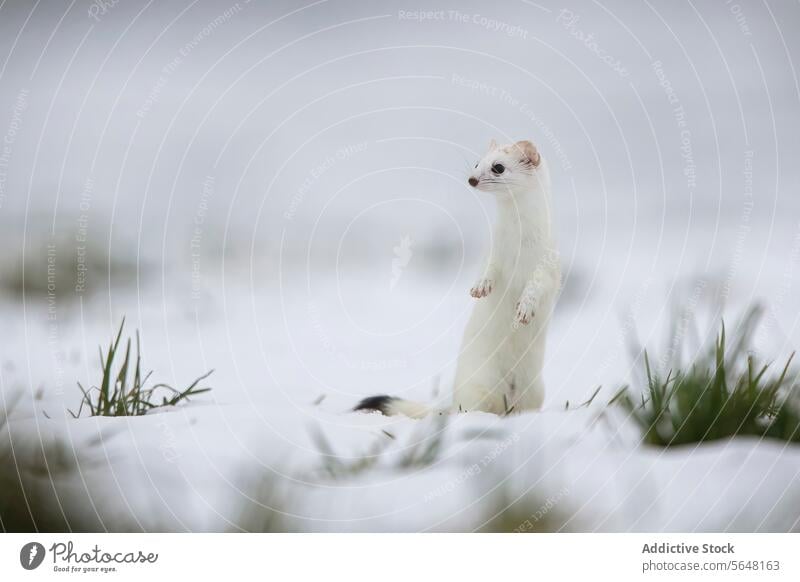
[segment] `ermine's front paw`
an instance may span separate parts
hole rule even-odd
[[[488,278],[484,278],[479,280],[470,290],[470,295],[474,298],[482,298],[488,296],[492,291],[494,285],[494,281]]]
[[[515,325],[526,325],[531,322],[535,314],[537,303],[536,299],[532,296],[524,293],[523,295],[517,303],[515,317]]]

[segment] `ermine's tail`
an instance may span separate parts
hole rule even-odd
[[[374,396],[363,399],[353,410],[356,411],[377,411],[387,416],[402,415],[412,418],[417,419],[423,418],[432,413],[434,409],[423,403],[403,399],[386,395]]]

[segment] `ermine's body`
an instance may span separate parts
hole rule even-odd
[[[453,408],[462,411],[480,410],[498,414],[539,408],[544,400],[543,368],[547,327],[560,284],[560,267],[551,233],[550,179],[545,162],[528,141],[500,148],[493,145],[475,170],[478,188],[493,193],[497,200],[497,216],[492,238],[492,246],[482,273],[470,293],[478,300],[465,331],[455,379]],[[498,177],[491,171],[499,162],[505,169]],[[523,177],[514,180],[515,171]]]
[[[455,412],[481,411],[502,414],[540,408],[544,398],[543,370],[547,328],[560,285],[560,265],[551,230],[550,179],[546,163],[533,145],[526,141],[500,147],[493,140],[488,152],[476,165],[469,182],[470,186],[495,195],[497,203],[497,217],[493,233],[491,248],[478,279],[470,292],[477,301],[465,331],[458,361],[451,410]],[[423,416],[431,411],[428,406],[387,396],[365,399],[355,410],[379,410],[385,414],[403,414],[414,417]]]

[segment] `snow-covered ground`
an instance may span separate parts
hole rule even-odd
[[[636,447],[612,437],[612,428],[596,421],[595,411],[547,411],[503,419],[476,412],[451,419],[439,457],[428,467],[399,468],[400,460],[412,444],[430,439],[441,426],[428,421],[390,420],[372,415],[355,416],[258,400],[248,405],[199,406],[133,420],[17,421],[15,427],[39,438],[65,438],[78,447],[79,454],[96,460],[58,487],[66,504],[88,489],[98,518],[98,528],[195,531],[279,529],[293,531],[471,531],[485,528],[506,511],[505,528],[576,531],[796,531],[800,517],[799,451],[781,442],[740,439],[669,451]],[[311,434],[316,425],[342,457],[372,454],[385,446],[388,432],[395,437],[374,467],[360,474],[329,477]],[[264,505],[279,513],[278,521],[260,518]],[[85,445],[99,431],[105,435],[102,445]],[[18,452],[29,450],[17,441]]]
[[[117,3],[93,19],[83,6],[36,5],[7,1],[0,8],[0,137],[9,148],[0,152],[0,323],[0,406],[21,393],[9,420],[17,452],[36,459],[38,442],[66,441],[86,463],[64,488],[90,491],[99,526],[111,529],[385,531],[508,529],[797,531],[800,517],[800,450],[785,443],[744,439],[666,450],[636,446],[636,431],[603,405],[630,376],[629,344],[638,342],[659,351],[676,303],[691,307],[711,330],[756,300],[769,309],[755,346],[764,360],[781,359],[800,345],[800,203],[797,195],[800,92],[793,64],[800,40],[785,24],[797,20],[797,6],[777,2],[733,7],[727,3],[510,3],[442,2],[443,17],[419,21],[402,5],[335,1],[297,3]],[[567,278],[550,334],[544,411],[505,418],[477,413],[417,421],[348,412],[360,398],[381,392],[425,400],[446,397],[472,299],[467,294],[489,234],[493,201],[466,188],[465,174],[491,138],[536,140],[552,166],[556,220]],[[210,368],[213,391],[180,408],[134,419],[70,418],[80,399],[76,385],[98,382],[97,345],[106,344],[123,317],[142,336],[145,366],[157,380],[183,386]],[[444,433],[432,464],[404,462]],[[591,408],[564,411],[588,398],[602,384]],[[367,469],[353,470],[361,457],[381,453]]]
[[[778,531],[797,529],[800,516],[800,449],[782,442],[745,439],[667,450],[636,446],[637,433],[620,414],[605,409],[605,403],[629,373],[624,323],[601,307],[576,309],[567,302],[555,317],[547,373],[549,393],[544,411],[503,418],[477,413],[418,421],[347,412],[360,397],[385,392],[429,400],[447,394],[461,326],[471,300],[464,291],[409,282],[410,293],[394,300],[394,310],[378,304],[384,290],[365,275],[350,289],[362,306],[352,313],[399,333],[377,337],[369,328],[347,334],[336,284],[316,289],[317,310],[310,315],[305,302],[295,296],[290,302],[279,288],[231,291],[239,302],[211,301],[200,310],[173,302],[163,311],[154,298],[139,294],[143,308],[137,313],[133,295],[127,323],[143,330],[145,367],[156,369],[155,380],[184,385],[201,372],[217,368],[208,382],[215,390],[184,407],[138,418],[70,418],[63,409],[77,407],[78,393],[71,380],[89,384],[99,381],[93,346],[110,331],[101,313],[84,313],[84,319],[59,324],[59,346],[76,346],[56,367],[25,363],[40,347],[47,363],[49,325],[41,320],[16,323],[15,336],[23,338],[3,375],[6,398],[18,387],[31,395],[23,379],[31,376],[43,394],[22,399],[12,412],[11,425],[19,452],[56,438],[70,443],[91,468],[72,478],[72,488],[90,490],[104,528],[211,530],[272,528],[309,531],[475,530],[489,527],[501,512],[505,529],[537,527],[569,530]],[[401,460],[432,444],[442,430],[444,436],[431,465],[403,467]],[[640,337],[646,337],[659,302],[643,303],[636,325]],[[259,519],[255,503],[276,509],[281,521]],[[350,472],[347,468],[368,456],[380,456],[367,470]],[[602,383],[604,387],[589,408],[573,410]],[[58,369],[64,384],[60,395],[49,387],[59,385],[52,371]],[[439,302],[449,305],[430,316],[424,309]],[[88,445],[100,435],[101,444]]]

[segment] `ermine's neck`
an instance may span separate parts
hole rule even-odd
[[[549,191],[543,187],[538,187],[533,190],[517,196],[497,197],[497,216],[495,228],[498,238],[513,239],[531,238],[547,242],[551,241],[551,211]]]

